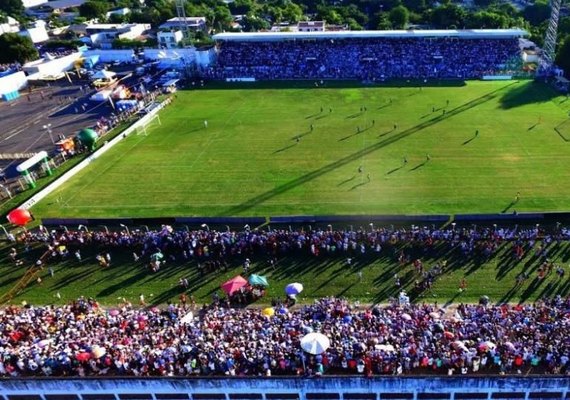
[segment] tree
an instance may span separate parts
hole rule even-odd
[[[506,28],[508,25],[508,19],[503,15],[498,14],[493,12],[485,11],[480,11],[473,14],[467,15],[465,22],[467,28],[484,29],[495,29]]]
[[[265,29],[269,29],[270,26],[267,20],[260,18],[253,14],[248,14],[243,17],[241,24],[244,31],[253,32]]]
[[[559,47],[556,58],[556,64],[564,70],[567,77],[570,77],[570,36],[567,36],[562,45]]]
[[[390,11],[389,15],[389,19],[393,27],[397,29],[401,29],[405,28],[409,21],[409,10],[404,6],[397,6]]]
[[[25,10],[22,0],[0,0],[0,12],[8,16],[11,16],[15,18],[23,15]]]
[[[6,33],[0,36],[0,55],[0,63],[11,63],[16,61],[22,64],[28,61],[34,60],[39,57],[38,52],[30,38],[26,36],[21,36],[16,33]]]
[[[426,4],[425,0],[403,0],[403,5],[408,9],[414,11],[422,11],[426,8]]]
[[[106,12],[107,12],[109,7],[106,3],[99,1],[94,1],[90,0],[81,5],[79,9],[80,16],[84,17],[88,19],[96,19],[104,17]]]
[[[464,9],[454,4],[448,4],[438,7],[433,10],[431,17],[432,24],[438,28],[447,29],[460,28],[464,26],[465,13]]]
[[[524,9],[522,14],[524,18],[532,24],[532,25],[537,26],[548,19],[550,17],[551,9],[547,2],[538,2],[538,1],[533,4],[529,6]]]

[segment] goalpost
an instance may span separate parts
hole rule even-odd
[[[139,126],[137,126],[136,130],[136,134],[138,135],[142,134],[146,137],[148,135],[147,128],[151,128],[155,124],[161,125],[160,115],[157,113],[151,116],[147,115],[142,118]]]

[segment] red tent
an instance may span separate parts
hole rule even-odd
[[[248,284],[248,281],[239,275],[235,277],[226,282],[221,285],[222,290],[225,292],[229,295],[231,295],[238,290]]]

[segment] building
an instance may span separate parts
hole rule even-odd
[[[300,21],[297,27],[297,31],[302,32],[324,32],[325,30],[325,21]]]
[[[182,31],[178,29],[179,30],[173,30],[167,31],[159,31],[157,34],[157,38],[159,47],[169,49],[178,47],[179,43],[183,40],[184,36]]]
[[[281,22],[283,23],[276,24],[271,27],[270,31],[273,32],[297,32],[298,30],[298,26],[296,25],[292,25],[286,22]]]
[[[89,24],[85,29],[86,33],[89,37],[92,45],[97,47],[106,48],[112,48],[112,44],[114,40],[119,39],[134,40],[140,37],[146,31],[150,30],[150,24]]]
[[[88,0],[55,0],[53,1],[45,2],[36,6],[31,7],[26,10],[26,13],[39,18],[45,18],[49,17],[52,13],[61,14],[65,12],[65,10],[76,8],[80,6]]]
[[[109,11],[106,13],[106,17],[109,18],[114,15],[119,16],[124,16],[128,15],[131,11],[129,8],[125,7],[124,8],[120,8]]]
[[[46,22],[42,20],[38,20],[33,23],[32,26],[24,30],[20,31],[20,35],[29,37],[34,44],[44,42],[49,39],[48,33],[46,27]]]
[[[181,28],[182,23],[183,24],[187,25],[189,30],[194,31],[206,31],[206,17],[186,17],[185,20],[182,18],[176,17],[170,19],[166,22],[159,26],[159,30],[166,30],[177,29]]]
[[[57,58],[47,55],[42,59],[37,60],[26,63],[21,69],[29,75],[27,79],[32,80],[45,79],[51,77],[61,76],[61,74],[72,69],[77,61],[82,58],[82,54],[79,52],[75,52],[65,56]]]
[[[1,35],[5,33],[16,33],[20,31],[20,25],[18,21],[13,18],[9,16],[7,18],[7,22],[5,23],[0,24],[0,35]]]
[[[25,8],[29,8],[38,6],[48,2],[48,0],[22,0],[22,3]]]

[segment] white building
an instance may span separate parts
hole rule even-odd
[[[301,21],[298,23],[297,30],[300,32],[324,32],[325,30],[325,21]]]
[[[75,62],[81,58],[82,54],[80,52],[76,52],[59,58],[54,58],[46,55],[46,57],[42,59],[29,62],[23,65],[22,70],[29,74],[28,79],[31,80],[43,79],[43,78],[59,76],[64,72],[73,69]]]
[[[206,17],[188,17],[184,20],[183,18],[176,17],[170,19],[166,22],[159,26],[159,30],[165,30],[178,29],[181,27],[181,23],[185,23],[191,31],[206,31]]]
[[[119,39],[124,39],[133,40],[138,38],[146,31],[150,30],[150,24],[90,24],[85,28],[86,32],[94,46],[98,46],[102,48],[111,48],[114,40]]]
[[[121,8],[112,10],[107,12],[106,15],[107,18],[109,18],[113,15],[124,16],[128,15],[131,11],[129,8],[125,7],[126,8]]]
[[[20,25],[18,21],[13,18],[9,16],[7,18],[7,22],[2,24],[0,24],[0,35],[4,33],[16,33],[20,31]]]
[[[41,20],[37,20],[33,25],[33,26],[24,30],[20,31],[20,35],[29,37],[34,44],[44,42],[48,40],[49,38],[47,30],[45,21]]]
[[[159,47],[169,49],[178,47],[178,45],[182,40],[184,36],[182,30],[172,30],[170,31],[159,31],[157,34],[157,38]]]
[[[27,8],[35,7],[48,2],[48,0],[22,0],[23,5],[26,9]]]

